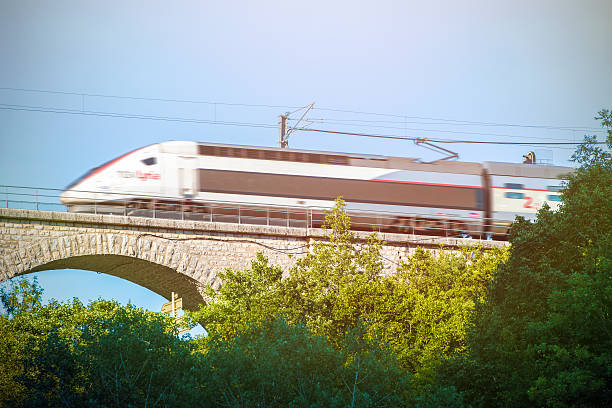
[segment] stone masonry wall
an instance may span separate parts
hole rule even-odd
[[[131,217],[8,209],[0,209],[0,281],[35,271],[69,268],[90,270],[122,277],[152,290],[169,299],[173,290],[183,297],[186,308],[195,308],[202,300],[202,290],[207,285],[220,286],[218,274],[227,268],[247,268],[258,252],[262,253],[274,264],[287,271],[306,253],[313,242],[324,238],[323,230],[237,224],[184,221]],[[443,245],[450,248],[475,243],[471,240],[382,233],[380,237],[386,242],[383,251],[386,273],[393,273],[397,264],[418,245],[433,248]],[[486,247],[505,245],[498,242],[480,241]],[[368,234],[356,233],[362,240]]]

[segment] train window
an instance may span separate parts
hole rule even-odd
[[[306,157],[308,157],[308,161],[312,163],[320,163],[321,161],[321,155],[317,154],[310,154]]]
[[[551,191],[555,191],[556,192],[561,191],[563,187],[561,186],[547,186],[547,190]]]
[[[273,151],[264,151],[264,159],[271,160],[278,160],[279,158],[279,152]]]
[[[248,158],[259,159],[260,154],[259,150],[249,149],[247,151],[247,156]]]
[[[237,149],[232,149],[232,153],[233,157],[238,157],[238,158],[246,156],[245,155],[245,149],[239,148],[235,148]]]
[[[348,165],[348,159],[345,157],[341,156],[337,156],[333,155],[335,156],[327,156],[327,158],[326,162],[331,164]]]
[[[199,154],[202,155],[215,155],[214,152],[214,147],[212,146],[203,145],[199,145]]]
[[[153,165],[154,165],[158,162],[157,161],[155,157],[152,157],[148,158],[141,160],[144,164],[148,166]]]
[[[524,194],[523,193],[511,192],[506,192],[504,195],[505,198],[518,199],[522,199],[524,198]]]
[[[547,195],[547,200],[550,201],[561,201],[561,196],[557,195]]]
[[[504,187],[510,189],[522,189],[524,188],[524,184],[514,183],[504,183]]]

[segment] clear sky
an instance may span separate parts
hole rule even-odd
[[[449,139],[540,142],[581,140],[585,133],[603,136],[593,116],[602,108],[612,108],[612,0],[559,1],[316,1],[302,2],[280,1],[52,1],[0,1],[0,185],[63,188],[87,170],[137,147],[166,140],[183,140],[275,146],[278,132],[275,128],[279,114],[315,102],[315,109],[306,117],[320,120],[309,127],[354,132]],[[117,278],[79,271],[49,271],[38,274],[48,296],[63,299],[78,296],[85,300],[102,296],[158,310],[165,299]],[[394,155],[432,159],[438,156],[409,142],[296,132],[291,135],[290,147]],[[521,155],[535,149],[546,149],[556,165],[569,165],[570,148],[462,144],[449,146],[465,161],[522,161]],[[230,126],[227,122],[262,124],[268,127]],[[18,91],[7,88],[54,92]]]

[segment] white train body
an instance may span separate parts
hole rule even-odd
[[[93,204],[98,212],[112,212],[112,205],[123,204],[136,209],[158,202],[166,204],[189,202],[193,213],[207,214],[212,206],[221,204],[249,206],[253,208],[278,207],[329,209],[337,196],[344,196],[349,213],[369,214],[372,221],[377,214],[393,221],[382,223],[390,227],[412,226],[442,222],[470,223],[470,232],[504,230],[517,214],[531,219],[545,202],[553,209],[559,205],[559,175],[570,172],[570,168],[487,162],[483,163],[445,162],[424,164],[412,159],[380,156],[173,141],[151,145],[133,151],[92,170],[73,183],[62,193],[61,200],[72,211],[92,211]]]

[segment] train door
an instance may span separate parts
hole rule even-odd
[[[197,158],[195,157],[179,156],[177,165],[178,177],[178,191],[179,195],[185,198],[192,198],[196,196],[198,192],[198,180],[196,176],[197,164]]]

